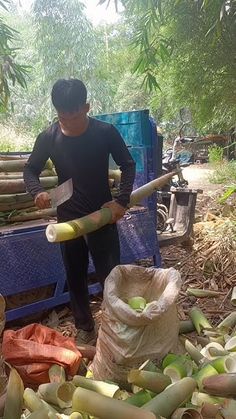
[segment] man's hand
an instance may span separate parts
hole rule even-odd
[[[121,205],[115,201],[114,200],[109,202],[108,202],[103,205],[102,208],[110,208],[110,209],[112,213],[112,219],[110,223],[111,224],[115,223],[116,222],[123,217],[126,211],[126,209]]]
[[[36,195],[34,202],[36,206],[40,209],[44,209],[52,207],[51,206],[51,202],[49,194],[46,192],[40,192],[40,193]]]

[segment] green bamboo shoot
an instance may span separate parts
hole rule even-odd
[[[198,387],[201,392],[203,389],[203,381],[205,378],[213,376],[218,375],[218,374],[217,370],[212,366],[213,365],[207,364],[200,370],[195,374],[193,378],[197,381]]]
[[[196,288],[192,288],[188,287],[186,291],[187,295],[195,296],[196,298],[213,297],[218,297],[222,294],[220,292],[211,290],[205,290]]]
[[[59,242],[74,239],[97,230],[110,223],[112,218],[111,210],[108,208],[103,208],[93,213],[75,220],[64,223],[52,224],[49,225],[46,230],[46,236],[49,242]],[[164,185],[173,177],[174,173],[170,173],[152,181],[132,192],[130,200],[129,208],[139,203],[143,199],[149,196],[156,191],[156,190]]]
[[[130,405],[124,401],[113,399],[83,388],[78,387],[75,391],[73,395],[72,404],[72,409],[75,413],[78,411],[84,413],[97,417],[100,419],[129,419],[133,418],[138,419],[156,419],[155,415],[149,411],[145,411],[135,406]]]
[[[211,362],[211,364],[220,374],[223,373],[236,373],[236,359],[233,357],[229,356],[226,356],[222,357],[218,357]]]
[[[159,393],[163,391],[167,386],[171,384],[171,380],[170,377],[161,373],[150,372],[148,371],[144,371],[137,369],[133,369],[129,371],[128,376],[128,382],[137,386],[144,389],[149,390],[155,393]]]
[[[181,360],[177,360],[173,362],[166,367],[163,372],[165,375],[169,376],[172,382],[173,383],[174,383],[181,380],[183,378],[187,376],[187,371],[186,366]]]
[[[234,327],[236,324],[236,311],[235,311],[231,313],[225,318],[225,319],[218,324],[217,328],[221,330],[222,329],[227,331]]]
[[[199,365],[202,361],[204,358],[204,357],[198,349],[187,339],[185,341],[185,348],[188,353],[196,364]]]
[[[129,208],[138,204],[144,199],[151,195],[159,189],[163,187],[165,184],[169,182],[176,173],[172,172],[164,175],[148,183],[133,191],[130,197],[130,199]]]
[[[149,391],[145,390],[140,390],[140,391],[133,395],[129,397],[125,400],[126,402],[137,407],[141,407],[142,406],[146,403],[152,399],[152,397]]]
[[[198,334],[200,334],[202,330],[208,328],[212,328],[211,324],[209,322],[201,310],[195,307],[193,307],[190,311],[190,317],[195,327]]]
[[[191,398],[192,394],[196,387],[196,381],[190,377],[186,377],[174,384],[173,384],[167,388],[161,393],[156,396],[150,401],[144,405],[141,409],[153,412],[155,415],[159,415],[167,418],[171,416],[176,409],[186,402]]]
[[[176,360],[178,360],[180,357],[180,355],[177,355],[173,353],[170,353],[168,354],[163,358],[162,363],[162,368],[163,370],[170,364]]]

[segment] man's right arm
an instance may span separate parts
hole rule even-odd
[[[25,166],[24,171],[24,178],[26,189],[32,196],[34,200],[36,205],[41,209],[48,208],[50,207],[50,198],[48,193],[44,191],[44,190],[40,183],[39,176],[41,172],[44,167],[46,162],[50,156],[48,139],[45,133],[41,133],[37,138],[33,148],[33,150]]]

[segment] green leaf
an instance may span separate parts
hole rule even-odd
[[[232,186],[230,187],[229,187],[223,195],[219,198],[219,202],[220,204],[224,204],[230,196],[234,194],[236,191],[236,186]]]

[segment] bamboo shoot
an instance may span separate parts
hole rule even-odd
[[[79,375],[75,375],[73,378],[72,382],[76,387],[80,387],[93,391],[108,397],[114,398],[118,397],[118,395],[120,391],[120,389],[118,385],[108,383],[87,378],[84,377]]]
[[[38,389],[39,394],[42,399],[47,402],[63,408],[71,407],[72,403],[72,397],[75,390],[75,386],[70,382],[57,383],[53,382],[54,383],[42,384],[40,385]]]
[[[185,377],[180,381],[172,385],[167,388],[161,393],[156,396],[150,401],[140,408],[142,409],[150,411],[157,415],[162,416],[166,418],[170,417],[173,412],[180,406],[185,403],[191,398],[192,394],[196,387],[196,381],[189,377]]]
[[[142,388],[146,390],[149,390],[155,393],[159,393],[163,391],[167,386],[171,384],[171,380],[170,377],[161,373],[150,372],[137,369],[133,369],[129,371],[128,376],[128,383],[130,383]]]
[[[14,160],[0,160],[0,172],[22,172],[24,169],[25,164],[27,163],[27,159],[18,159]],[[52,169],[52,163],[49,159],[46,163],[44,168],[50,170]]]
[[[203,381],[203,391],[207,392],[209,394],[222,397],[236,397],[236,375],[235,373],[232,373],[228,374],[222,374],[210,377],[205,378]]]
[[[124,401],[117,400],[112,398],[101,395],[92,391],[78,387],[75,391],[73,395],[72,404],[72,409],[75,413],[78,411],[84,413],[94,416],[100,419],[156,419],[155,415],[149,411],[145,411],[135,406],[130,405]]]
[[[59,242],[74,239],[97,230],[105,225],[110,223],[112,217],[110,208],[104,208],[93,213],[75,220],[63,223],[53,224],[49,225],[46,230],[46,236],[49,242]],[[143,199],[149,196],[158,189],[165,185],[169,180],[173,177],[174,173],[170,173],[160,177],[133,191],[130,198],[129,208],[139,203]]]
[[[8,179],[6,180],[0,180],[0,194],[8,194],[25,193],[26,191],[26,187],[25,183],[23,179]],[[57,185],[58,181],[58,179],[55,175],[50,177],[44,177],[40,179],[40,183],[43,188],[48,189],[53,187]],[[0,201],[1,203],[1,198]]]
[[[17,371],[13,368],[11,369],[7,388],[6,401],[5,403],[3,419],[20,419],[21,417],[22,410],[23,406],[23,398],[24,386],[21,378]]]

